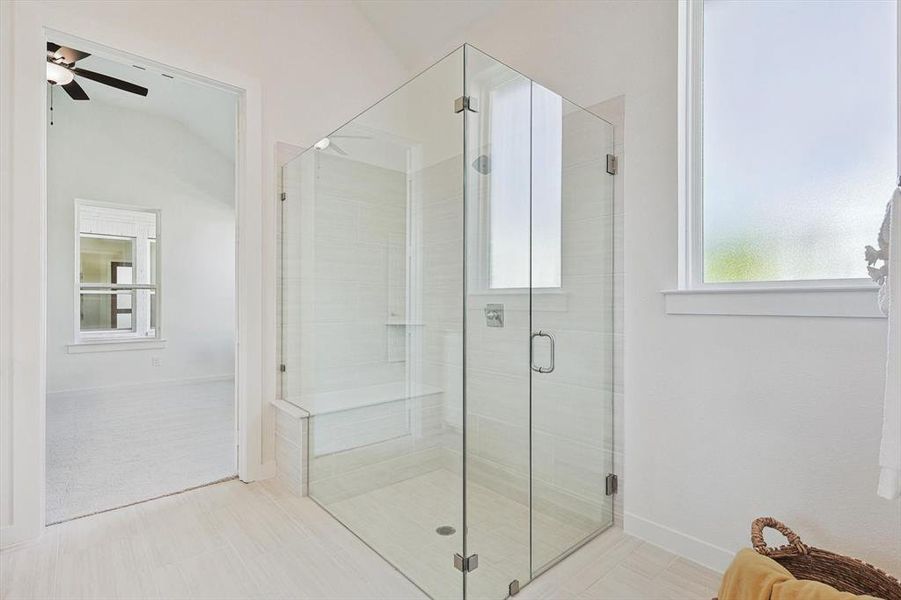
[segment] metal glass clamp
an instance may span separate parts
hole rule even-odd
[[[454,567],[458,570],[464,573],[474,571],[478,566],[478,554],[473,554],[467,557],[464,557],[458,553],[454,555]]]

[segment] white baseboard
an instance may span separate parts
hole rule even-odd
[[[176,379],[171,379],[156,381],[136,383],[128,383],[104,386],[47,391],[47,396],[61,395],[66,394],[83,394],[116,391],[126,392],[137,389],[144,390],[150,388],[166,388],[175,386],[229,381],[234,379],[234,374],[221,374],[219,375],[213,375]]]
[[[11,525],[0,528],[0,549],[7,550],[31,544],[39,539],[43,531],[43,527],[37,528],[31,528],[15,525]]]
[[[627,512],[624,516],[624,531],[628,534],[662,548],[677,555],[695,562],[721,573],[725,571],[733,558],[734,553],[694,537]]]

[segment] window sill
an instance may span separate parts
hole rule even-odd
[[[133,339],[131,340],[87,340],[69,344],[67,346],[67,353],[71,354],[138,350],[161,349],[166,347],[167,342],[163,339]]]
[[[861,285],[850,287],[767,287],[745,288],[719,288],[664,291],[666,313],[673,315],[713,315],[858,318],[886,318],[877,305],[878,288],[874,285]]]

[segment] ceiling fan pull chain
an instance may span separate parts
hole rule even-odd
[[[53,118],[53,108],[54,88],[55,86],[50,85],[50,126],[53,126],[54,123]]]

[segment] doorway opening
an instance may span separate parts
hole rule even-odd
[[[236,144],[238,93],[157,65],[50,35],[47,46],[49,108],[47,135],[46,520],[47,525],[181,491],[237,475],[236,347]]]

